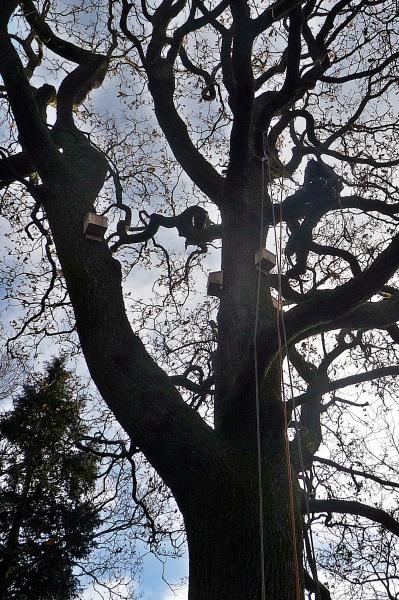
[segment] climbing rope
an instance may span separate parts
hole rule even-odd
[[[287,365],[289,377],[289,385],[293,414],[298,422],[291,366],[288,357],[288,344],[282,304],[281,268],[282,262],[282,214],[280,213],[280,230],[278,238],[274,204],[272,198],[272,181],[269,163],[264,145],[261,173],[261,200],[260,233],[259,247],[261,253],[264,245],[264,211],[266,187],[265,166],[267,162],[269,195],[272,208],[272,214],[274,237],[276,249],[276,260],[278,273],[277,326],[279,366],[280,370],[280,382],[284,407],[285,446],[290,512],[290,521],[292,538],[296,596],[298,600],[302,598],[301,578],[297,552],[298,544],[296,531],[295,506],[292,476],[292,469],[288,436],[287,400],[286,396],[283,364],[284,354],[287,358]],[[258,273],[254,333],[254,361],[257,449],[260,546],[261,578],[261,600],[266,600],[266,592],[264,554],[263,490],[262,479],[262,466],[259,389],[257,351],[257,339],[259,319],[261,280],[261,268],[259,268]],[[321,600],[320,584],[318,579],[315,552],[307,492],[305,488],[305,506],[307,517],[311,555],[308,559],[310,564],[316,590],[315,596],[317,600]],[[305,473],[304,462],[299,430],[296,435],[301,473]],[[283,182],[281,178],[280,195],[280,211],[282,202]]]
[[[316,600],[321,600],[321,594],[320,583],[317,570],[317,565],[311,519],[307,487],[305,481],[305,470],[300,432],[299,430],[295,436],[297,445],[299,461],[304,480],[304,500],[307,519],[307,525],[309,534],[310,548],[310,555],[308,558],[315,586],[315,596]],[[288,343],[285,324],[285,318],[284,311],[281,310],[281,317],[285,354],[287,358],[287,366],[292,409],[292,413],[299,424],[298,413],[298,408],[295,402],[295,396],[291,364],[288,355]],[[279,220],[280,224],[280,250],[279,254],[280,266],[278,270],[279,274],[279,293],[281,296],[281,269],[282,247],[282,208],[283,182],[281,179],[280,192],[280,200],[279,204],[280,210]],[[274,228],[275,230],[275,221]]]
[[[285,394],[285,388],[283,362],[284,350],[283,336],[284,336],[282,303],[281,282],[282,248],[282,222],[280,217],[280,235],[278,240],[275,211],[272,196],[272,181],[269,161],[268,164],[268,174],[269,196],[272,208],[273,231],[276,250],[276,262],[278,277],[278,283],[277,288],[278,292],[276,316],[278,343],[278,355],[280,375],[280,383],[282,394],[283,403],[284,429],[285,429],[284,440],[288,484],[288,488],[290,511],[290,520],[292,544],[293,563],[295,578],[295,588],[297,600],[301,600],[302,596],[302,591],[300,571],[298,560],[298,544],[296,528],[296,516],[293,486],[291,458],[290,453],[288,435],[288,428],[287,405]],[[282,196],[282,184],[280,188]],[[281,324],[279,317],[281,314]]]
[[[308,495],[305,482],[304,499],[311,552],[308,558],[310,565],[315,585],[315,596],[316,600],[321,600],[320,582],[318,577],[314,543]],[[283,351],[287,359],[287,367],[289,382],[290,397],[292,409],[292,413],[297,423],[299,423],[298,408],[295,402],[295,396],[291,364],[288,355],[288,343],[286,331],[284,311],[281,309],[280,313],[283,338],[283,347],[279,349],[282,355]],[[281,178],[280,193],[280,200],[279,204],[280,210],[279,221],[280,227],[278,260],[277,264],[278,270],[278,294],[281,299],[281,275],[282,271],[281,267],[282,261],[282,208],[283,186],[283,181]],[[305,469],[300,431],[298,430],[295,436],[297,446],[299,462],[301,471],[304,478]],[[284,373],[282,368],[282,380],[283,400],[286,408],[288,403],[286,397],[284,378]],[[274,209],[272,210],[273,218],[273,227],[276,239],[276,223]],[[288,435],[286,438],[288,444]]]
[[[253,346],[254,344],[254,362],[255,384],[256,431],[257,437],[257,456],[258,478],[259,521],[260,543],[260,561],[261,583],[261,600],[266,600],[265,564],[264,555],[264,530],[263,507],[262,459],[260,423],[260,411],[259,388],[258,372],[257,349],[257,338],[259,318],[260,295],[261,285],[261,269],[259,265],[258,273],[254,330]],[[261,182],[261,204],[260,227],[260,239],[259,244],[260,250],[262,253],[263,243],[264,215],[265,191],[265,171],[264,164],[267,156],[262,157]]]

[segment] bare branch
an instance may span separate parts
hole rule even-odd
[[[349,514],[366,518],[378,523],[395,535],[399,536],[399,522],[394,519],[393,517],[383,510],[354,501],[333,499],[323,500],[309,499],[310,512],[319,513],[323,512],[332,513],[336,512],[344,514]]]
[[[356,469],[352,467],[346,467],[329,459],[317,456],[313,456],[313,461],[330,466],[339,471],[347,473],[351,475],[359,476],[364,478],[369,479],[384,486],[395,488],[399,488],[399,483],[374,475],[370,472],[365,471]]]
[[[323,394],[349,386],[386,377],[396,377],[399,373],[399,366],[387,366],[360,373],[334,381],[321,383],[317,382],[311,386],[311,388],[304,393],[296,397],[295,398],[295,405],[299,406],[313,399],[314,394]]]
[[[134,228],[140,230],[136,233],[130,234],[123,228],[125,221],[121,222],[122,226],[117,230],[120,238],[111,248],[112,252],[116,250],[122,245],[138,243],[142,243],[154,237],[160,227],[171,228],[177,228],[179,236],[186,238],[186,245],[205,245],[207,241],[211,241],[221,237],[221,227],[216,225],[209,224],[208,215],[204,209],[198,206],[194,206],[186,209],[180,215],[169,217],[155,213],[150,215],[148,223],[144,227]]]

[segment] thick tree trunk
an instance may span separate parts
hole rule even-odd
[[[251,468],[252,475],[243,473],[243,478],[237,477],[237,469],[230,478],[221,472],[219,482],[210,482],[208,490],[201,490],[188,509],[184,508],[189,550],[189,600],[262,600],[260,533],[257,473]],[[265,599],[270,600],[299,600],[303,599],[301,565],[301,537],[298,519],[297,503],[295,501],[295,527],[292,517],[286,470],[277,457],[275,461],[263,465],[263,519]]]
[[[262,600],[258,473],[257,466],[257,427],[255,394],[254,345],[253,340],[257,301],[257,288],[260,283],[258,319],[259,332],[265,322],[276,322],[277,315],[271,301],[267,277],[262,274],[259,281],[254,256],[260,245],[260,209],[252,206],[253,200],[260,197],[259,189],[253,189],[251,193],[239,189],[236,198],[232,195],[231,202],[236,208],[223,216],[223,287],[218,318],[219,327],[216,368],[215,429],[226,442],[236,449],[239,458],[233,468],[236,479],[221,472],[217,482],[211,481],[206,493],[198,492],[199,497],[190,508],[182,507],[187,530],[190,558],[190,577],[189,600]],[[265,374],[263,365],[259,360],[260,442],[262,461],[263,525],[265,596],[268,600],[299,600],[303,597],[301,548],[302,538],[297,491],[292,489],[292,480],[297,485],[296,478],[289,476],[291,466],[287,464],[286,424],[281,396],[280,366],[277,358]],[[244,203],[242,194],[246,194],[249,200]]]
[[[260,221],[246,211],[242,210],[223,216],[224,229],[222,258],[223,284],[218,320],[219,327],[216,372],[215,427],[230,439],[235,438],[235,442],[245,446],[248,439],[253,439],[255,432],[255,396],[254,347],[253,343],[256,314],[258,282],[260,285],[258,316],[258,332],[261,330],[265,321],[276,322],[276,312],[272,304],[267,278],[263,273],[259,283],[257,269],[255,263],[255,255],[260,245]],[[268,374],[270,383],[265,401],[270,401],[277,396],[280,402],[280,387],[279,378],[273,369]],[[259,376],[261,385],[265,366],[259,363]]]
[[[64,155],[76,170],[62,181],[51,182],[52,189],[45,201],[45,207],[76,318],[76,325],[84,355],[94,382],[116,418],[178,497],[191,485],[198,484],[206,471],[212,467],[208,463],[208,457],[215,457],[218,447],[211,428],[205,424],[201,417],[186,405],[175,387],[165,373],[147,353],[140,339],[131,329],[123,301],[121,268],[119,262],[113,259],[106,243],[85,240],[83,233],[83,223],[86,213],[91,210],[106,173],[102,157],[94,151],[87,156],[88,149],[71,136],[64,142]],[[221,448],[220,460],[224,463],[226,450]]]

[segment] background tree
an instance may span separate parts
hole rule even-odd
[[[13,409],[3,411],[0,417],[0,556],[1,592],[3,598],[78,598],[83,589],[94,589],[109,599],[136,598],[131,581],[137,577],[140,560],[135,547],[148,526],[147,509],[141,497],[142,491],[138,481],[143,477],[141,465],[133,456],[127,440],[117,435],[114,419],[104,407],[100,408],[79,379],[64,368],[64,359],[55,359],[48,366],[45,374],[30,376],[26,386],[20,378],[14,397]],[[20,366],[7,357],[3,362],[6,383]],[[136,506],[131,506],[133,497]]]
[[[398,306],[395,276],[399,264],[397,222],[397,122],[395,108],[398,58],[395,3],[384,0],[298,2],[283,0],[268,5],[241,0],[210,3],[163,0],[153,5],[109,1],[96,7],[6,0],[0,6],[0,71],[4,86],[4,155],[0,168],[4,184],[3,213],[17,229],[35,201],[26,232],[48,260],[33,273],[19,261],[7,266],[7,271],[18,270],[22,281],[10,290],[27,312],[19,335],[58,335],[71,329],[70,301],[81,346],[94,383],[136,447],[140,449],[172,492],[184,518],[190,559],[189,599],[263,598],[265,580],[269,599],[303,598],[303,590],[328,598],[329,590],[317,582],[308,527],[313,517],[334,533],[319,549],[324,567],[340,585],[337,594],[396,598],[396,521],[391,495],[376,494],[375,487],[397,490],[394,432],[385,411],[395,411]],[[214,240],[222,239],[221,264],[223,283],[216,320],[210,303],[201,305],[193,315],[180,305],[189,288],[191,268]],[[147,350],[127,319],[122,289],[122,268],[150,264],[151,254],[165,265],[153,307],[133,300],[132,325],[140,323]],[[106,242],[94,243],[83,236],[83,219],[95,207],[119,220]],[[121,102],[121,115],[100,114],[85,98],[108,74],[120,87],[117,93],[108,88],[113,100]],[[255,254],[275,230],[280,273],[272,275],[255,270]],[[159,239],[159,231],[174,228],[194,251],[183,264],[165,250],[171,236]],[[354,396],[338,397],[337,389],[380,381],[368,408]],[[171,185],[174,169],[159,137],[161,129],[187,183]],[[289,393],[295,396],[295,411],[281,380],[281,362],[289,356]],[[277,312],[272,301],[273,290],[289,304]],[[56,113],[47,126],[45,108],[56,101]],[[151,144],[157,153],[155,166],[144,157]],[[287,433],[289,423],[293,440],[290,460]],[[302,570],[303,545],[310,564]],[[384,429],[384,438],[375,434],[377,421]],[[108,202],[113,181],[116,202]],[[146,109],[153,106],[157,126]],[[366,409],[365,418],[358,417],[359,406]],[[162,203],[161,190],[170,192]]]
[[[56,359],[48,367],[45,376],[37,377],[35,382],[25,387],[24,393],[15,400],[14,409],[3,414],[0,423],[1,440],[0,545],[0,565],[2,597],[7,598],[77,598],[79,587],[73,568],[76,560],[85,557],[92,549],[93,533],[100,523],[96,503],[91,499],[97,476],[98,460],[76,448],[86,431],[80,416],[84,400],[75,396],[71,386],[70,375],[64,368],[61,360]]]

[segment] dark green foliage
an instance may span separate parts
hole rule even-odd
[[[55,359],[48,367],[45,375],[24,388],[24,392],[14,403],[14,410],[4,413],[0,418],[1,451],[0,458],[0,595],[1,599],[66,600],[78,597],[79,585],[72,568],[76,561],[87,556],[93,547],[92,534],[100,521],[92,498],[97,472],[97,463],[93,456],[78,449],[78,445],[86,431],[80,416],[85,401],[74,392],[70,374],[64,368],[62,359]]]

